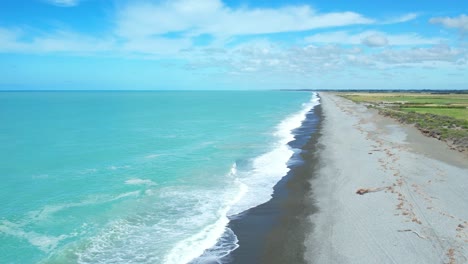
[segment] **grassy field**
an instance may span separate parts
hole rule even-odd
[[[363,102],[373,104],[377,106],[399,109],[406,112],[427,113],[455,118],[457,119],[468,120],[468,94],[435,94],[413,93],[344,93],[340,95],[356,102]]]
[[[413,124],[425,134],[445,141],[454,148],[463,151],[468,151],[468,94],[439,94],[417,93],[366,93],[337,93],[341,96],[358,103],[365,103],[370,107],[378,109],[381,114],[392,117],[403,123]]]
[[[431,114],[444,116],[451,117],[458,119],[461,119],[468,120],[468,108],[461,109],[459,108],[432,108],[412,107],[405,107],[400,109],[407,112],[425,113],[429,113]]]

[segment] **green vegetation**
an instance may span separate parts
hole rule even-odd
[[[407,112],[426,113],[442,116],[445,116],[463,120],[463,119],[468,121],[468,108],[437,108],[411,107],[405,107],[400,109]]]
[[[441,94],[407,93],[340,93],[339,95],[355,102],[367,104],[370,107],[378,109],[379,113],[393,118],[403,123],[413,124],[423,133],[429,136],[445,141],[454,148],[460,151],[468,151],[468,94]]]
[[[428,105],[426,104],[446,105],[444,106],[458,105],[468,107],[468,94],[413,94],[403,93],[399,94],[395,93],[353,93],[351,94],[343,94],[341,95],[353,101],[360,102],[378,103],[383,102],[405,104]]]

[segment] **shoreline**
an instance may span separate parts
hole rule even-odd
[[[306,249],[304,242],[306,241],[307,235],[312,232],[312,228],[307,220],[309,216],[319,210],[315,207],[313,199],[309,199],[311,189],[311,185],[310,181],[315,177],[315,172],[318,166],[318,156],[317,147],[318,141],[321,136],[321,129],[323,117],[321,105],[314,110],[317,119],[317,123],[313,125],[314,129],[311,135],[306,123],[302,132],[302,137],[307,137],[307,132],[309,134],[306,142],[301,144],[299,156],[299,164],[293,165],[290,172],[280,187],[286,190],[286,192],[281,203],[281,214],[279,217],[279,221],[267,237],[266,244],[262,256],[261,263],[283,264],[286,263],[307,263],[304,257]],[[296,142],[290,142],[293,146]]]
[[[312,192],[309,198],[315,201],[318,211],[309,217],[309,224],[314,227],[306,240],[306,260],[310,263],[428,263],[467,263],[468,255],[468,198],[465,194],[468,187],[468,160],[438,140],[426,137],[414,128],[397,122],[363,106],[328,93],[320,93],[324,120],[322,126],[322,135],[319,140],[318,170],[315,177],[311,180]],[[365,191],[362,195],[355,193],[361,189]]]
[[[237,235],[239,247],[221,260],[225,263],[305,263],[304,257],[306,234],[310,232],[307,218],[314,210],[311,200],[307,199],[310,191],[309,183],[315,163],[313,163],[311,157],[315,155],[315,146],[319,137],[322,117],[320,103],[309,112],[299,128],[294,131],[295,139],[288,144],[293,148],[302,150],[292,156],[288,164],[289,172],[274,186],[274,192],[270,201],[248,210],[240,215],[231,218],[228,227]]]

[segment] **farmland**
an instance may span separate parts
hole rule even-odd
[[[441,94],[419,93],[363,93],[338,93],[338,95],[358,103],[364,103],[367,107],[377,109],[380,114],[391,117],[402,123],[413,124],[424,134],[447,142],[451,147],[460,151],[468,151],[468,93],[456,94]]]

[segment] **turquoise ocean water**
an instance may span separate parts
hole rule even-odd
[[[300,125],[308,110],[318,103],[315,95],[309,92],[263,91],[235,92],[0,92],[0,263],[172,263],[203,262],[197,259],[208,247],[212,258],[219,258],[237,247],[236,235],[226,228],[228,217],[269,200],[274,186],[288,171],[287,162],[294,150],[286,145],[293,137],[292,130]]]

